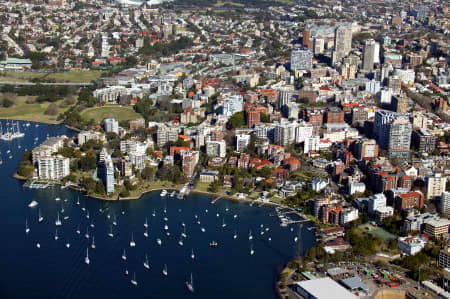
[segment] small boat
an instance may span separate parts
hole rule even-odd
[[[147,253],[145,256],[145,260],[143,264],[146,269],[147,269],[151,268],[149,267],[149,263]]]
[[[264,235],[264,230],[261,230],[260,235]]]
[[[76,205],[80,205],[79,196],[77,199]]]
[[[148,221],[147,216],[144,224],[144,227],[147,228],[148,226]]]
[[[68,202],[68,201],[67,197],[64,201],[64,202]]]
[[[122,255],[122,260],[124,260],[124,262],[127,258],[125,248]]]
[[[166,230],[168,230],[168,225],[166,223],[164,226],[164,230],[168,231]]]
[[[201,227],[201,231],[204,232],[206,231],[204,227]]]
[[[185,227],[185,223],[183,221],[181,224],[182,227]]]
[[[265,229],[266,232],[270,230],[267,226]]]
[[[233,239],[237,239],[237,233],[235,230],[233,237]]]
[[[181,247],[182,245],[183,247],[183,241],[180,237],[180,241],[179,239],[178,243]]]
[[[66,242],[66,246],[65,244],[66,248],[70,248],[70,245],[72,245],[68,242]]]
[[[85,262],[88,266],[90,263],[90,262],[88,254],[88,249],[87,247],[86,252]]]
[[[270,236],[268,239],[268,241],[271,241],[272,240]]]
[[[165,217],[162,219],[166,222],[169,220],[167,219],[169,218]]]
[[[156,241],[156,242],[160,247],[162,244],[162,243],[161,239],[157,238]]]
[[[81,211],[86,211],[86,208],[84,207],[80,208],[83,210]]]
[[[91,221],[90,227],[93,228],[95,227],[93,221]]]
[[[208,209],[205,209],[205,213],[208,213]]]
[[[218,212],[216,215],[216,217],[219,217],[220,216]]]
[[[167,214],[167,208],[165,207],[163,211],[164,214]]]
[[[191,293],[194,293],[193,277],[193,276],[191,272],[191,276],[190,281],[186,281],[185,283],[188,289]]]
[[[250,255],[254,255],[255,252],[253,248],[253,246],[251,243],[250,254]]]
[[[41,223],[44,219],[44,218],[41,214],[41,209],[39,209],[38,212],[38,222]]]
[[[86,213],[86,219],[89,219],[90,217],[89,210],[87,210]]]
[[[224,218],[223,219],[222,227],[226,227],[226,224]]]
[[[36,247],[38,248],[42,247],[40,245],[40,243],[36,243]]]
[[[249,240],[252,240],[253,238],[251,230],[249,232]]]
[[[133,232],[132,234],[130,243],[130,247],[135,247],[136,245],[136,244],[133,237]]]
[[[56,228],[54,239],[57,240],[59,239],[58,235],[58,231]]]
[[[165,263],[164,268],[162,272],[164,276],[167,276],[168,274],[167,270],[167,266]]]
[[[62,225],[61,221],[59,217],[59,210],[57,213],[57,218],[55,222],[56,227],[57,226],[61,226]]]
[[[184,238],[187,238],[186,230],[184,226],[184,230],[182,234],[181,232],[181,236]]]
[[[89,239],[90,235],[89,234],[89,226],[88,226],[85,234],[85,238],[88,239]]]
[[[27,235],[30,231],[30,228],[28,227],[27,218],[26,221],[26,226],[25,231]]]
[[[137,285],[138,284],[136,280],[136,275],[134,271],[133,275],[133,279],[131,279],[131,284],[135,285],[136,287]]]
[[[197,223],[199,226],[201,224],[200,220],[198,220]]]
[[[61,198],[57,197],[56,196],[55,201],[60,201],[60,199]]]
[[[67,220],[71,217],[67,216],[63,216],[65,217],[62,219]]]
[[[154,217],[156,216],[155,209],[152,214],[153,218]]]
[[[190,259],[195,259],[195,257],[193,249],[192,249],[190,257],[192,258]]]
[[[173,191],[170,195],[170,197],[174,197],[176,195],[176,191]]]
[[[227,213],[229,210],[228,206],[225,210]]]
[[[28,206],[30,208],[36,207],[38,204],[38,202],[34,200],[30,202]]]
[[[170,236],[170,232],[167,231],[166,234],[168,236]]]
[[[198,217],[198,215],[194,215],[194,218],[197,219]]]
[[[64,213],[65,209],[64,208],[63,203],[61,203],[61,213]]]
[[[298,237],[295,237],[294,240],[294,242],[297,242],[298,241]]]
[[[166,196],[168,192],[166,191],[168,190],[162,190],[162,192],[160,194],[161,198],[162,197]]]
[[[96,249],[95,240],[94,236],[95,237],[93,234],[92,238],[92,242],[91,247],[92,249]]]
[[[79,225],[77,225],[77,228],[76,233],[79,235],[81,232],[79,228]]]
[[[122,215],[125,215],[125,211],[122,211]]]
[[[293,228],[291,228],[290,230],[292,233],[293,229]]]
[[[125,275],[128,275],[129,273],[127,269],[125,269]]]
[[[215,247],[219,244],[215,241],[211,241],[210,244],[211,247]]]
[[[147,227],[144,232],[144,235],[147,239],[148,237],[148,232]]]
[[[236,219],[238,217],[236,213],[233,217]]]
[[[110,226],[110,231],[107,235],[112,238],[114,237],[114,235],[112,231],[112,226]]]

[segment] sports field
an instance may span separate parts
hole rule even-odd
[[[82,111],[81,116],[86,120],[94,119],[96,122],[100,122],[106,118],[114,118],[119,121],[126,120],[132,120],[143,117],[134,111],[132,107],[128,106],[113,105],[115,106],[110,106],[96,107],[88,108]]]

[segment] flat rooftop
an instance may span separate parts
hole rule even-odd
[[[327,299],[331,298],[348,299],[354,299],[359,298],[348,291],[342,286],[330,278],[326,277],[312,280],[297,282],[296,283],[297,286],[307,292],[311,295],[318,299]]]

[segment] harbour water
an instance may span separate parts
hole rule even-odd
[[[70,136],[74,133],[62,126],[32,125],[23,129],[26,137],[8,142],[0,141],[0,150],[3,163],[0,167],[1,206],[0,211],[0,268],[0,298],[178,298],[185,297],[210,298],[277,298],[274,288],[274,283],[282,265],[291,257],[302,253],[314,244],[314,234],[305,224],[281,227],[272,207],[250,207],[247,203],[237,202],[221,199],[212,206],[211,197],[192,193],[183,201],[168,196],[161,198],[159,192],[150,193],[135,201],[105,202],[89,198],[78,192],[56,186],[42,190],[24,188],[22,183],[12,178],[24,150],[32,147],[37,136],[40,144],[49,133],[49,137],[64,134]],[[184,283],[189,280],[192,272],[195,292],[191,294]],[[58,212],[63,225],[56,227],[55,222]],[[35,208],[27,207],[33,199],[39,203]],[[144,236],[146,217],[148,221],[148,238]],[[29,234],[24,233],[26,218],[30,229]],[[138,286],[130,284],[134,272]],[[149,263],[149,270],[143,264],[147,254]],[[89,266],[85,262],[87,247],[89,252]],[[39,209],[44,220],[39,224],[38,217]],[[132,232],[136,246],[130,247]],[[125,248],[127,258],[125,262],[121,257]],[[163,275],[164,264],[167,264],[167,276]],[[164,225],[168,226],[169,237],[165,234]],[[213,240],[219,244],[215,247],[209,246]],[[95,249],[90,248],[95,235]],[[161,247],[155,241],[161,238]],[[193,249],[196,258],[190,258]],[[9,160],[8,148],[13,156]],[[184,231],[184,222],[186,237],[180,236]],[[54,239],[58,228],[58,240]],[[114,237],[110,237],[111,226]],[[249,240],[250,229],[253,239]],[[249,254],[252,247],[255,254]],[[79,226],[80,234],[75,233]],[[89,239],[85,237],[88,229]],[[181,238],[183,245],[178,244]]]

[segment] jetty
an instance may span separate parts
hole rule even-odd
[[[303,223],[311,221],[310,219],[303,214],[298,211],[285,207],[277,207],[275,208],[276,214],[276,216],[278,216],[281,222],[280,225],[283,227],[285,227],[292,224],[296,224]],[[289,217],[290,215],[294,215],[301,219],[295,220],[294,220]]]

